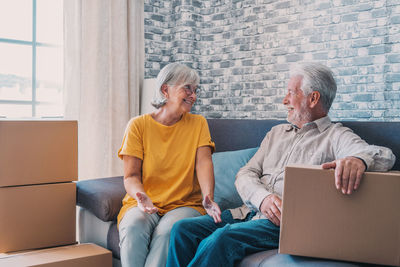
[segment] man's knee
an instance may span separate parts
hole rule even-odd
[[[171,230],[170,237],[171,235],[171,239],[176,239],[174,238],[185,236],[189,233],[190,233],[190,219],[182,219],[174,224]]]
[[[208,241],[212,242],[212,246],[216,247],[221,248],[227,247],[227,244],[229,244],[232,242],[233,238],[232,228],[230,224],[228,224],[223,227],[218,229],[212,234],[210,240]]]

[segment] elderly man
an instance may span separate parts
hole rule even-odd
[[[232,266],[247,255],[278,247],[284,173],[285,166],[292,163],[322,165],[323,169],[335,168],[335,187],[344,194],[350,194],[359,187],[364,171],[387,171],[394,165],[395,157],[389,148],[369,145],[349,129],[338,123],[332,123],[327,115],[336,94],[336,83],[330,69],[320,64],[309,63],[299,65],[291,71],[286,95],[282,102],[288,109],[287,119],[290,124],[284,124],[273,127],[267,134],[253,158],[237,173],[235,185],[245,205],[236,209],[224,211],[221,216],[222,222],[216,223],[207,215],[200,217],[181,220],[174,225],[171,236],[167,266]]]

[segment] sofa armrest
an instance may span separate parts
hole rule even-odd
[[[122,205],[122,199],[126,193],[123,182],[123,176],[118,176],[116,177],[104,178],[79,181],[77,183],[77,205],[86,209],[93,213],[97,217],[103,221],[115,221]]]

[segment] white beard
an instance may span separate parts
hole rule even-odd
[[[287,121],[297,126],[302,122],[304,123],[311,122],[311,120],[312,118],[310,109],[307,106],[307,99],[306,97],[302,103],[301,102],[300,110],[294,110],[293,108],[293,112],[291,116],[288,113],[287,120]]]

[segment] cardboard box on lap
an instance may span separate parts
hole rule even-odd
[[[334,170],[322,170],[320,166],[287,166],[285,174],[281,228],[279,253],[315,257],[368,263],[400,266],[400,172],[366,172],[363,177],[359,189],[351,195],[344,195],[334,187]]]
[[[0,187],[22,185],[47,183],[66,182],[77,180],[78,151],[77,144],[77,121],[14,121],[0,120]]]
[[[36,185],[8,187],[0,187],[0,253],[14,251],[63,245],[76,243],[76,184],[72,182],[64,183]]]
[[[112,256],[110,251],[94,244],[78,244],[74,245],[45,249],[23,252],[15,254],[5,255],[0,256],[0,266],[15,267],[83,267],[112,267]]]

